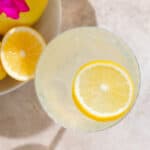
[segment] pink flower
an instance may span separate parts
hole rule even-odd
[[[19,19],[19,14],[22,12],[27,12],[29,11],[29,7],[25,1],[26,0],[0,0],[0,14],[3,13],[5,13],[7,16],[8,17],[15,19]]]

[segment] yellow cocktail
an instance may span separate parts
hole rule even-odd
[[[134,103],[139,90],[140,78],[140,73],[137,61],[134,55],[128,46],[118,37],[104,29],[93,27],[82,27],[65,32],[52,41],[44,52],[38,64],[36,76],[36,88],[40,102],[48,114],[57,122],[67,128],[83,130],[84,131],[91,131],[102,130],[113,125],[123,118],[131,109]]]

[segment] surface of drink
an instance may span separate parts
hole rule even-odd
[[[109,121],[97,121],[88,117],[79,111],[74,102],[72,94],[72,84],[75,74],[80,67],[89,62],[97,60],[105,60],[114,62],[124,67],[128,72],[133,81],[134,87],[134,98],[133,100],[134,102],[138,93],[140,81],[140,73],[138,64],[136,59],[130,48],[119,38],[110,32],[104,29],[93,27],[84,27],[71,30],[64,33],[59,36],[50,43],[45,51],[42,56],[38,65],[36,75],[36,88],[37,92],[40,102],[45,110],[48,114],[53,119],[58,123],[67,128],[76,129],[84,131],[93,131],[102,130],[111,126],[121,120],[125,116]]]

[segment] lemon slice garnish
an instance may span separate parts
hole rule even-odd
[[[77,107],[83,114],[92,119],[99,121],[110,121],[118,119],[125,115],[130,109],[133,103],[134,91],[134,85],[132,80],[127,70],[122,66],[114,62],[110,61],[106,61],[96,60],[98,61],[93,61],[86,64],[81,67],[80,68],[77,72],[74,78],[72,88],[73,99]]]

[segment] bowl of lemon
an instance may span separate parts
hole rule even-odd
[[[14,0],[6,1],[0,0],[0,5],[2,6],[0,9],[0,39],[1,37],[0,44],[0,95],[6,94],[14,90],[23,85],[30,80],[34,79],[34,75],[39,58],[41,54],[45,48],[47,43],[59,33],[61,21],[61,1],[59,0]]]

